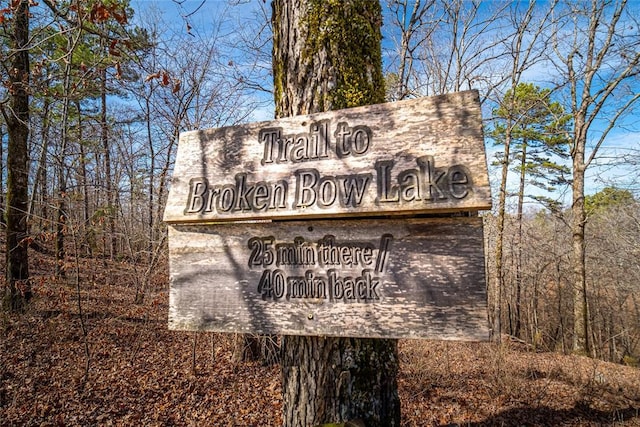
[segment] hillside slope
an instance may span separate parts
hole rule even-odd
[[[134,425],[261,426],[280,425],[281,402],[278,366],[265,367],[258,363],[232,364],[233,335],[167,331],[168,294],[166,266],[156,269],[146,286],[144,304],[133,304],[145,267],[102,260],[80,259],[80,300],[86,332],[86,341],[80,320],[74,261],[69,262],[66,281],[52,278],[53,258],[32,252],[35,299],[27,313],[20,315],[0,313],[0,426],[41,426]],[[576,356],[534,352],[522,344],[508,342],[504,344],[418,341],[400,341],[401,372],[399,382],[404,426],[470,425],[475,426],[598,426],[603,425],[640,426],[640,370]]]

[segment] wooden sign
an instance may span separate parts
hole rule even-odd
[[[170,285],[169,327],[173,329],[249,333],[361,337],[481,340],[488,339],[482,221],[477,217],[447,215],[462,211],[474,212],[491,206],[478,94],[473,91],[210,130],[182,133],[164,219],[169,225]],[[442,217],[417,218],[416,214],[446,214]]]
[[[164,220],[169,223],[263,219],[283,219],[454,212],[489,209],[491,205],[478,93],[470,91],[446,95],[342,110],[232,127],[186,132],[181,135]]]
[[[466,340],[486,340],[488,336],[486,317],[482,218],[460,217],[456,218],[323,220],[272,223],[245,223],[210,225],[169,225],[169,244],[171,271],[169,326],[173,329],[274,334],[401,338],[428,338]]]

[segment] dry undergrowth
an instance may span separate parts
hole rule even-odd
[[[595,426],[608,425],[640,425],[640,371],[634,368],[598,361],[583,357],[531,352],[521,344],[506,343],[499,345],[483,343],[423,342],[401,342],[403,413],[406,425],[494,425],[498,426],[549,425]]]
[[[166,269],[158,269],[150,281],[143,304],[134,305],[136,278],[143,270],[128,264],[86,260],[81,262],[81,298],[90,355],[88,369],[73,280],[59,281],[48,276],[52,270],[51,258],[39,256],[32,262],[36,297],[27,312],[21,315],[0,314],[0,426],[58,426],[119,425],[258,426],[279,425],[281,404],[278,367],[255,363],[232,364],[232,336],[219,334],[172,332],[167,330],[168,299]],[[533,352],[521,344],[511,343],[502,344],[413,341],[402,341],[400,345],[401,373],[398,379],[404,426],[430,426],[611,425],[629,426],[640,425],[640,370],[575,356]]]

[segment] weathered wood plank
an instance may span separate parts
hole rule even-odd
[[[232,127],[186,132],[181,135],[164,220],[171,223],[279,218],[308,218],[447,212],[489,209],[491,204],[478,95],[476,90],[440,96],[341,110]]]
[[[169,325],[171,329],[273,334],[472,340],[487,340],[486,299],[481,218],[369,219],[341,221],[324,220],[272,223],[243,223],[211,225],[169,225],[170,272],[171,278]]]

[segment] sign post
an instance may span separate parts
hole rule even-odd
[[[483,340],[488,338],[482,224],[477,212],[491,206],[478,94],[474,91],[293,117],[272,121],[182,134],[164,219],[169,225],[170,276],[171,280],[169,326],[173,329],[296,335]]]

